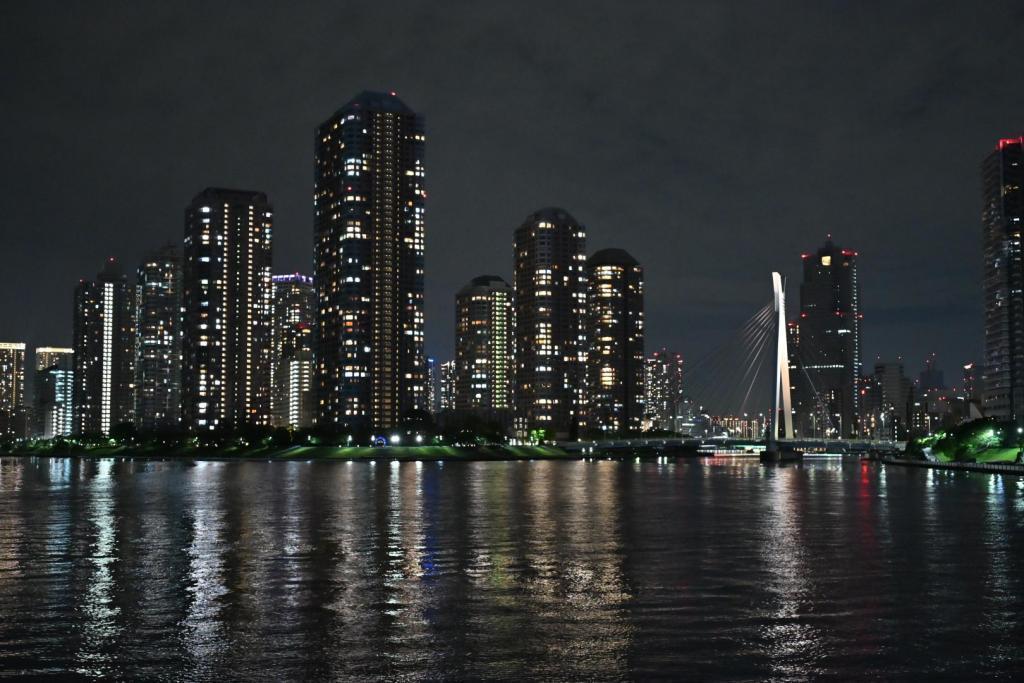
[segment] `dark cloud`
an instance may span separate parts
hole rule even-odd
[[[827,233],[861,253],[866,357],[903,355],[911,366],[934,349],[947,370],[980,354],[981,338],[979,163],[998,137],[1024,129],[1019,29],[1024,16],[1020,3],[531,3],[250,3],[208,5],[95,3],[5,6],[0,17],[3,101],[0,114],[3,201],[0,336],[40,344],[69,343],[73,283],[94,274],[109,253],[133,266],[145,250],[181,235],[183,206],[207,184],[268,191],[277,210],[275,256],[279,271],[311,270],[312,128],[362,88],[393,89],[428,118],[428,352],[446,358],[452,354],[452,295],[467,279],[487,271],[511,277],[512,231],[531,210],[551,203],[563,206],[587,224],[590,248],[625,247],[646,266],[649,346],[671,345],[699,358],[768,299],[770,269],[786,272],[795,296],[801,253],[817,247]]]

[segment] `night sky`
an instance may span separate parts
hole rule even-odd
[[[313,128],[362,89],[392,90],[427,119],[427,352],[443,360],[453,356],[453,295],[476,274],[498,274],[511,281],[513,231],[530,211],[550,204],[564,207],[588,227],[588,252],[614,246],[629,250],[646,268],[647,349],[668,345],[698,358],[732,333],[770,297],[770,270],[790,276],[790,309],[796,311],[801,252],[816,249],[830,232],[838,244],[860,251],[865,362],[902,355],[915,376],[926,353],[936,351],[949,380],[958,377],[958,364],[981,357],[982,327],[979,164],[999,138],[1024,131],[1024,4],[1019,2],[949,3],[707,3],[509,3],[503,10],[484,2],[280,4],[6,3],[0,13],[2,175],[0,341],[22,340],[35,345],[71,345],[72,289],[80,277],[92,278],[110,254],[132,271],[147,250],[183,236],[183,207],[205,186],[223,186],[266,191],[275,207],[275,272],[312,272]]]

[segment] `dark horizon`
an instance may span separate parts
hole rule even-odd
[[[864,315],[864,365],[901,355],[912,378],[933,350],[949,384],[958,384],[960,363],[981,360],[982,331],[980,163],[1000,139],[1024,131],[1024,102],[1015,47],[1024,8],[1006,2],[960,9],[922,4],[897,9],[817,5],[745,11],[714,7],[544,8],[544,22],[523,20],[541,7],[507,9],[466,4],[449,23],[425,5],[391,13],[377,8],[307,7],[300,16],[273,5],[238,10],[76,5],[53,13],[34,6],[7,10],[1,52],[9,65],[0,128],[9,157],[3,176],[5,208],[0,341],[25,341],[29,346],[70,346],[73,286],[115,255],[131,275],[145,254],[169,241],[181,245],[185,205],[207,185],[265,191],[275,211],[274,273],[313,272],[312,161],[314,128],[363,89],[393,91],[426,119],[426,350],[443,361],[453,356],[454,292],[483,272],[512,281],[512,233],[528,214],[544,206],[562,206],[588,228],[587,253],[621,247],[637,258],[646,270],[647,352],[666,346],[698,359],[770,298],[770,270],[789,276],[790,311],[796,310],[801,253],[815,250],[830,232],[836,244],[858,250]]]

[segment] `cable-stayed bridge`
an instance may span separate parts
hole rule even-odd
[[[762,449],[774,459],[792,457],[803,451],[863,452],[901,450],[902,442],[840,438],[841,432],[806,367],[822,367],[831,362],[807,340],[801,340],[800,362],[794,364],[803,392],[803,408],[814,412],[824,424],[821,433],[794,437],[794,415],[786,317],[784,281],[779,273],[772,273],[772,298],[756,310],[740,327],[705,356],[686,364],[683,379],[683,392],[689,401],[691,421],[684,426],[679,437],[633,438],[585,442],[577,448],[599,448],[603,451],[638,449]],[[742,417],[758,428],[741,439],[737,434],[712,428],[717,420]]]

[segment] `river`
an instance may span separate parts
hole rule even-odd
[[[419,462],[205,462],[0,458],[0,670],[8,675],[186,679],[595,679],[706,678],[799,680],[821,677],[915,678],[929,673],[959,679],[1024,673],[1024,479],[1013,476],[885,466],[835,459],[776,469],[742,458],[649,461]]]

